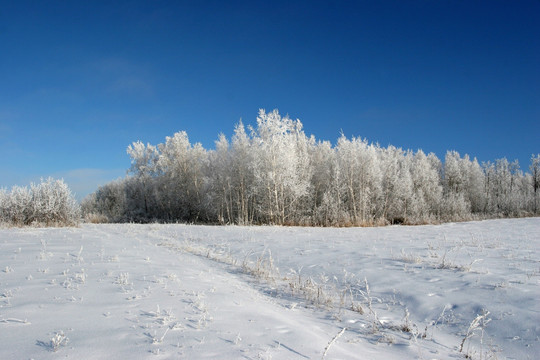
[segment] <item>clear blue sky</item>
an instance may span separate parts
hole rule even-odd
[[[212,149],[220,131],[230,136],[238,120],[254,125],[258,109],[278,110],[302,121],[306,134],[335,142],[341,131],[349,137],[359,136],[371,142],[436,153],[441,159],[449,149],[486,161],[504,157],[519,160],[522,168],[527,170],[531,154],[540,152],[540,1],[434,1],[78,1],[0,1],[0,186],[25,185],[44,176],[63,177],[80,197],[96,189],[97,185],[124,175],[130,163],[125,148],[135,140],[157,144],[177,131],[186,130],[191,140]]]

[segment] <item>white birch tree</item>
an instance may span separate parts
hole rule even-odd
[[[299,120],[294,121],[286,117],[282,118],[276,110],[268,114],[261,108],[257,121],[257,128],[253,138],[254,149],[256,153],[255,172],[255,182],[258,204],[258,211],[267,222],[275,224],[286,224],[294,214],[294,210],[301,197],[308,194],[309,179],[302,178],[303,167],[300,161],[298,143],[300,138],[305,136],[302,130],[302,125]]]
[[[413,222],[430,222],[437,219],[442,197],[442,187],[440,183],[440,177],[436,162],[433,158],[436,156],[432,153],[427,156],[422,150],[418,150],[415,154],[412,163],[411,173],[413,185],[413,203],[411,207],[411,215]]]
[[[531,183],[533,191],[532,212],[537,215],[540,211],[540,154],[535,155],[531,155],[531,163],[529,167],[530,174],[532,178]]]

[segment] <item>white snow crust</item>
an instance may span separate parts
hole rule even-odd
[[[19,228],[0,229],[0,359],[255,359],[456,359],[468,357],[475,359],[537,359],[540,355],[540,218],[530,218],[420,226],[395,226],[376,228],[328,228],[165,225],[83,225],[78,228]]]

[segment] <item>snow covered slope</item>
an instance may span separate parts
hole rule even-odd
[[[410,227],[355,228],[223,227],[175,225],[84,225],[79,228],[47,229],[0,229],[0,359],[92,359],[115,358],[144,359],[402,359],[495,358],[536,359],[540,353],[540,218]]]

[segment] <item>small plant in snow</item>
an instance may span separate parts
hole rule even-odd
[[[72,278],[66,278],[61,284],[64,288],[72,290],[79,290],[79,288],[78,284],[74,284]]]
[[[52,253],[47,251],[47,244],[46,240],[42,240],[44,239],[40,240],[42,247],[42,248],[38,257],[36,257],[40,260],[46,260],[53,257],[53,255]]]
[[[117,277],[114,283],[120,285],[130,285],[129,280],[129,273],[120,273]]]
[[[343,307],[346,302],[347,296],[351,297],[350,298],[350,310],[354,312],[356,312],[362,315],[364,314],[364,310],[361,305],[356,300],[355,302],[355,297],[353,293],[352,289],[353,288],[349,285],[348,284],[344,290],[340,292],[340,307]]]
[[[446,249],[443,255],[440,260],[440,263],[438,267],[440,269],[450,269],[453,267],[452,265],[448,263],[447,259],[446,259],[448,251]]]
[[[0,296],[4,298],[8,299],[13,297],[13,293],[12,290],[4,290],[4,291]]]
[[[483,341],[484,331],[487,324],[492,320],[488,318],[489,311],[483,310],[482,314],[477,316],[470,324],[460,346],[459,352],[463,353],[465,342],[471,338],[480,331],[481,343],[482,345]],[[470,358],[469,354],[466,356]]]
[[[401,331],[409,333],[413,331],[414,324],[411,323],[410,318],[409,319],[410,314],[407,308],[405,308],[404,312],[404,316],[403,323],[400,327],[400,329]]]
[[[156,321],[161,324],[163,325],[167,325],[175,320],[176,318],[174,314],[170,309],[168,310],[164,309],[163,311],[162,309],[161,315]]]
[[[207,307],[204,301],[200,299],[199,299],[193,303],[194,307],[198,310],[202,312],[208,312]]]
[[[257,356],[258,359],[261,360],[271,360],[272,358],[272,354],[270,352],[270,347],[269,347],[263,352],[259,352]]]
[[[53,336],[50,341],[52,351],[56,352],[58,350],[63,346],[66,346],[69,341],[69,338],[65,335],[63,331],[60,331]]]
[[[452,322],[451,315],[452,317],[451,313],[448,315],[445,314],[448,309],[449,311],[449,306],[445,305],[442,311],[436,320],[432,321],[429,325],[426,325],[424,332],[422,335],[423,340],[424,339],[428,337],[428,327],[431,327],[432,331],[431,332],[431,337],[433,340],[433,333],[438,324],[442,324],[445,322],[449,324]]]
[[[157,336],[155,331],[154,330],[154,335],[148,334],[150,333],[145,333],[145,335],[146,335],[152,339],[152,344],[159,344],[163,343],[164,338],[170,329],[171,328],[167,327],[163,335],[160,337]]]
[[[142,315],[154,318],[155,322],[162,325],[166,325],[171,328],[178,328],[177,324],[173,321],[177,319],[176,318],[172,311],[173,310],[161,310],[158,304],[157,307],[156,311],[141,311]]]
[[[46,348],[50,350],[51,351],[56,352],[62,347],[66,346],[69,341],[69,338],[65,335],[63,331],[58,331],[49,341],[49,342],[38,341],[37,344]]]
[[[84,269],[81,269],[83,270],[79,273],[76,273],[74,276],[74,280],[81,284],[85,284],[86,282],[87,274],[86,274]]]
[[[178,281],[178,278],[176,274],[175,273],[171,273],[167,275],[167,277],[170,281],[174,282]]]
[[[407,263],[418,264],[422,263],[422,259],[420,256],[412,254],[413,253],[406,253],[403,248],[401,251],[401,260]]]
[[[464,265],[460,267],[460,271],[461,270],[465,272],[470,272],[472,268],[473,265],[477,262],[483,261],[483,259],[473,259],[468,265]]]
[[[373,308],[372,304],[373,298],[372,298],[367,278],[364,279],[364,284],[366,289],[365,292],[361,291],[360,291],[364,298],[367,303],[368,308],[369,312],[373,317],[373,321],[372,325],[374,333],[378,332],[378,327],[382,325],[381,321],[380,321],[376,312]]]
[[[416,324],[412,323],[410,319],[410,314],[407,308],[405,308],[404,312],[404,316],[403,323],[397,328],[401,331],[410,334],[410,340],[413,340],[415,343],[420,335],[420,333]],[[426,333],[427,331],[427,325],[426,327]],[[423,335],[422,338],[426,338]]]
[[[209,321],[213,320],[212,319],[211,317],[208,317],[208,313],[209,312],[205,311],[203,312],[202,312],[198,320],[197,321],[197,325],[199,329],[202,329],[206,327]]]
[[[271,251],[264,249],[260,256],[258,256],[254,265],[253,266],[249,260],[249,256],[254,253],[250,251],[245,257],[242,264],[242,270],[246,273],[254,276],[260,279],[268,281],[275,282],[275,279],[280,277],[278,268],[275,267],[274,262]],[[266,252],[269,254],[266,257]],[[231,263],[230,258],[228,263]]]
[[[81,246],[77,254],[71,254],[71,256],[75,258],[76,262],[77,260],[79,264],[85,260],[81,257],[81,255],[83,250],[83,246]]]
[[[46,260],[54,256],[53,255],[51,252],[46,252],[42,250],[37,258],[40,260]]]
[[[325,358],[331,346],[343,335],[346,330],[346,328],[344,328],[331,340],[330,340],[323,353],[322,358],[323,359]]]

